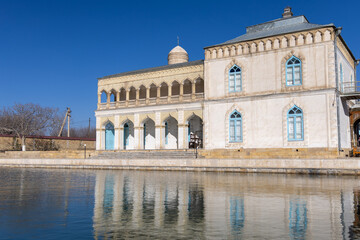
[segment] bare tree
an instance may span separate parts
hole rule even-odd
[[[95,138],[96,134],[96,129],[93,127],[90,128],[90,129],[87,127],[78,127],[76,128],[72,128],[70,131],[70,136],[72,137],[89,138]]]
[[[29,103],[27,104],[14,104],[14,106],[6,108],[0,111],[0,133],[9,133],[14,134],[21,140],[22,144],[22,150],[26,152],[25,140],[26,136],[33,135],[46,132],[51,130],[52,126],[56,125],[55,122],[58,118],[58,109],[55,108],[45,107],[35,104]]]

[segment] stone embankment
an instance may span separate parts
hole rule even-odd
[[[44,158],[38,157],[33,153],[33,157],[21,158],[6,158],[6,154],[0,155],[0,166],[7,167],[32,167],[55,168],[73,168],[96,169],[124,169],[147,170],[204,171],[238,172],[289,173],[312,174],[343,174],[360,175],[360,158],[332,158],[302,159],[280,158],[275,159],[263,158],[252,159],[228,158],[196,158],[194,150],[188,151],[184,150],[172,151],[160,150],[158,151],[131,151],[109,152],[96,152],[90,153],[90,158],[84,159],[84,152],[73,153],[76,158]],[[17,152],[17,157],[21,157],[21,153]],[[46,154],[51,157],[51,152]]]

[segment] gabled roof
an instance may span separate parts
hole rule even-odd
[[[118,74],[110,75],[99,78],[97,79],[99,80],[117,77],[132,75],[145,73],[150,72],[162,71],[163,70],[179,68],[184,67],[199,65],[202,65],[204,61],[205,60],[197,60],[195,61],[187,62],[183,63],[173,64],[156,67],[143,69],[132,71],[120,73]]]
[[[301,16],[290,17],[286,18],[282,18],[267,22],[247,27],[246,30],[246,34],[240,36],[233,39],[227,41],[223,43],[207,47],[206,48],[235,43],[263,38],[268,37],[291,33],[321,28],[326,27],[335,27],[334,24],[329,24],[325,25],[315,24],[309,23],[305,16],[301,15]]]

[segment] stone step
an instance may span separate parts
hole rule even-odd
[[[95,159],[178,159],[191,158],[195,158],[195,151],[193,150],[151,150],[146,150],[142,151],[136,150],[129,150],[131,151],[109,152],[103,152],[95,156],[90,158]]]

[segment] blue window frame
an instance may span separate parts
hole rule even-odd
[[[241,68],[236,65],[234,65],[229,71],[229,92],[238,92],[242,91],[242,79]]]
[[[235,111],[231,113],[229,120],[229,141],[232,142],[242,142],[242,119],[241,114],[237,111],[235,109]]]
[[[295,105],[288,111],[287,118],[288,136],[288,140],[291,141],[300,141],[304,139],[303,128],[303,113],[301,109]]]
[[[302,69],[301,60],[294,56],[292,56],[286,63],[286,86],[293,86],[302,85]]]
[[[168,124],[169,123],[165,122],[165,144],[168,144]]]

